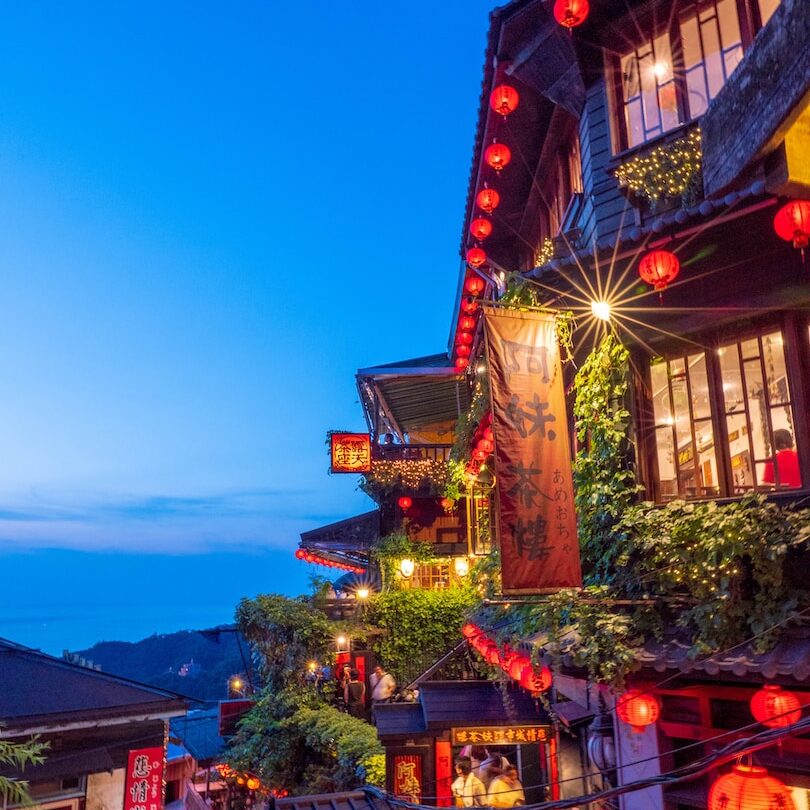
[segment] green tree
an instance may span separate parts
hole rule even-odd
[[[10,766],[22,772],[26,765],[41,764],[44,760],[43,752],[48,748],[48,743],[39,741],[36,736],[20,743],[0,739],[0,764]],[[10,804],[28,804],[31,800],[28,790],[29,786],[28,781],[14,777],[0,776],[0,796],[3,800],[3,805]]]

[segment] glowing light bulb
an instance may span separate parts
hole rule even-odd
[[[668,64],[665,62],[656,62],[653,67],[653,72],[656,78],[660,80],[665,78],[668,74]]]
[[[370,592],[367,587],[361,587],[356,590],[356,597],[361,600],[369,599]]]
[[[593,316],[604,321],[609,321],[611,314],[611,308],[609,303],[604,301],[591,301],[591,309]]]

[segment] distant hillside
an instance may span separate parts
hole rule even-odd
[[[100,666],[103,671],[181,693],[200,700],[219,700],[227,697],[227,684],[229,676],[246,671],[235,632],[196,631],[185,630],[169,634],[155,635],[137,642],[100,642],[88,649],[74,653]],[[243,637],[239,637],[246,662],[250,663],[250,649]]]

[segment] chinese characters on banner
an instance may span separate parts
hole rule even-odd
[[[469,727],[451,729],[451,744],[455,746],[471,744],[507,745],[519,743],[540,743],[547,742],[551,737],[551,727],[547,725],[520,725],[516,726]]]
[[[133,750],[129,750],[125,782],[125,793],[123,810],[162,810],[163,797],[164,751],[163,746]]]
[[[396,755],[394,759],[394,794],[396,798],[416,804],[421,802],[422,778],[422,761],[420,755]]]
[[[484,308],[496,455],[496,468],[503,593],[543,593],[582,585],[573,494],[573,486],[561,366],[553,314]]]
[[[331,443],[331,472],[336,473],[363,473],[371,471],[371,443],[369,434],[331,433],[330,437]]]

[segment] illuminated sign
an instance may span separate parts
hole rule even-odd
[[[551,727],[547,725],[523,725],[472,727],[451,728],[451,741],[454,746],[470,744],[508,745],[524,743],[545,743],[551,738]]]
[[[330,437],[331,443],[331,472],[336,473],[365,473],[371,471],[371,441],[369,433],[331,433]]]

